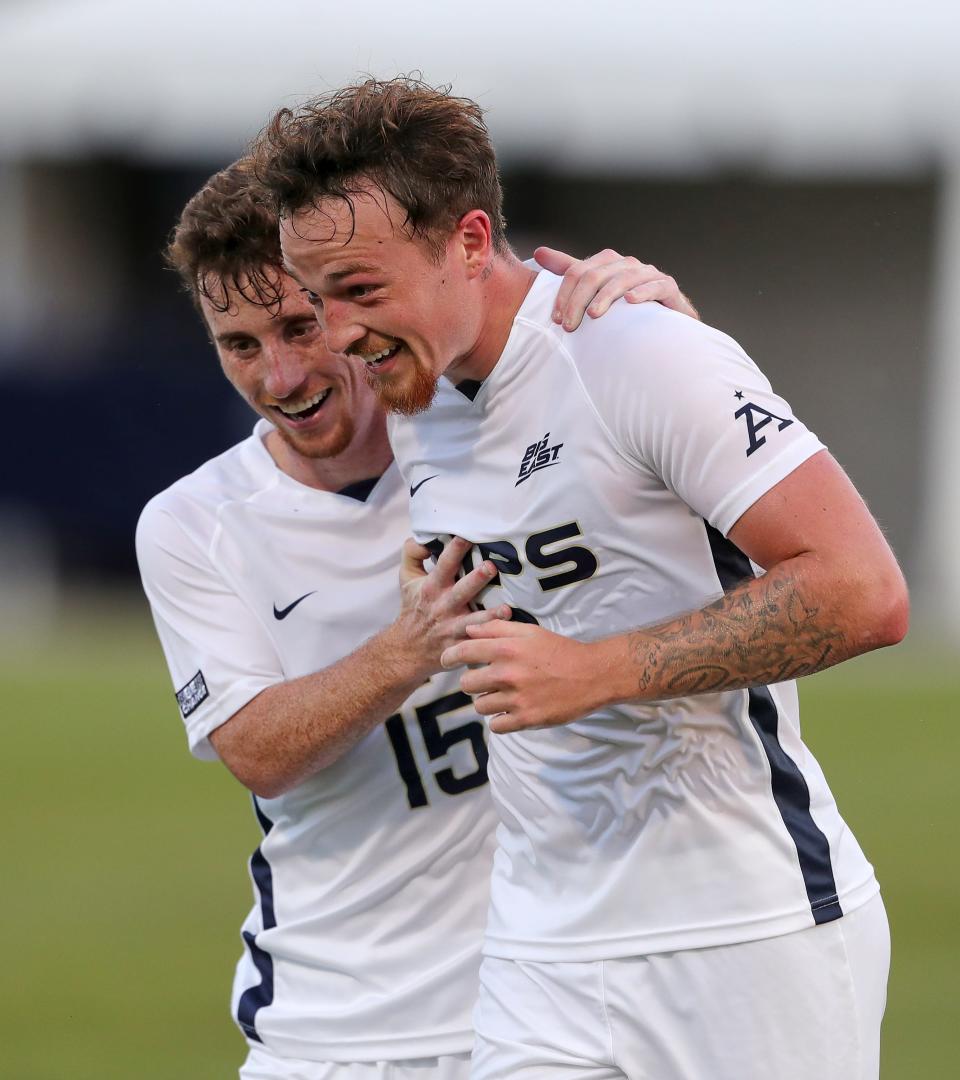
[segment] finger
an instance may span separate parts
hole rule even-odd
[[[490,664],[487,664],[463,671],[460,681],[461,690],[473,696],[488,695],[497,691],[503,691],[507,689],[502,676]]]
[[[606,265],[621,259],[620,255],[611,249],[605,249],[586,260],[573,260],[565,271],[554,304],[553,320],[558,323],[562,322],[566,329],[573,316],[571,309],[571,298],[576,289],[580,287],[582,275],[592,275]],[[574,320],[577,326],[582,316],[582,308]],[[575,325],[571,325],[568,329],[575,329]]]
[[[475,697],[473,704],[475,710],[478,714],[486,716],[495,716],[502,713],[507,713],[514,701],[512,694],[501,692],[489,692]]]
[[[449,598],[452,605],[456,608],[463,607],[472,601],[496,579],[498,572],[496,565],[491,560],[486,560],[455,583],[450,590]]]
[[[607,288],[610,295],[609,302],[624,294],[628,289],[642,283],[643,275],[636,260],[619,258],[605,263],[583,268],[579,274],[577,282],[567,300],[563,315],[563,329],[569,332],[578,327],[586,310],[592,305],[603,290]]]
[[[631,289],[625,294],[625,299],[630,303],[639,303],[651,301],[655,301],[680,313],[699,320],[699,314],[694,306],[690,301],[679,289],[674,279],[668,276],[655,281],[649,282]]]
[[[445,670],[468,664],[486,664],[496,659],[500,646],[499,642],[486,640],[476,641],[467,638],[448,647],[442,652],[440,659],[441,665]],[[475,626],[466,627],[468,635],[472,630],[482,628]],[[488,623],[483,625],[492,625]]]
[[[454,642],[470,640],[467,631],[470,626],[481,625],[494,620],[501,620],[505,617],[504,613],[510,613],[509,607],[501,606],[488,610],[472,611],[450,622],[446,631],[446,636]],[[509,619],[509,614],[505,615]]]
[[[528,725],[524,724],[519,716],[506,710],[492,715],[488,725],[491,733],[499,735],[525,730],[527,729]]]
[[[472,548],[472,543],[458,537],[453,537],[445,546],[437,561],[436,566],[432,572],[439,586],[446,587],[453,584],[465,558]]]
[[[467,627],[467,633],[470,639],[484,639],[513,638],[529,636],[535,636],[541,628],[530,624],[497,619],[477,625],[471,625]]]
[[[609,279],[597,289],[595,296],[585,298],[586,312],[592,318],[597,318],[606,313],[614,302],[622,297],[640,293],[645,290],[644,299],[658,299],[662,296],[672,295],[675,299],[676,293],[670,294],[669,286],[658,284],[663,278],[652,282],[648,280],[649,274],[653,269],[642,264],[625,266],[615,271],[613,267],[609,268]]]
[[[431,554],[429,550],[412,538],[408,538],[403,545],[401,556],[400,578],[402,584],[419,577],[425,577],[427,573],[424,564]]]
[[[552,273],[562,276],[578,259],[562,251],[545,246],[540,246],[533,252],[533,257],[540,266]]]
[[[462,620],[462,626],[465,633],[467,627],[475,625],[479,625],[496,620],[509,620],[513,611],[506,605],[499,605],[490,609],[481,609],[464,616]]]

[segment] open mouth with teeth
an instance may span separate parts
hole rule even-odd
[[[301,421],[309,419],[317,413],[323,405],[330,392],[330,388],[328,387],[304,401],[279,404],[272,407],[287,419],[294,421]]]
[[[398,352],[401,346],[399,342],[375,353],[363,355],[362,359],[368,369],[375,370],[393,358]]]

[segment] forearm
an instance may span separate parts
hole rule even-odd
[[[706,608],[596,644],[607,687],[607,701],[656,700],[774,683],[814,673],[856,655],[899,639],[870,591],[871,583],[851,575],[845,580],[835,580],[813,556],[802,555],[780,563],[763,576],[743,582]]]
[[[334,763],[400,707],[406,698],[431,674],[394,624],[367,641],[351,654],[319,672],[274,685],[258,695],[211,735],[211,742],[230,771],[255,794],[273,798]]]
[[[431,553],[410,539],[405,543],[401,571],[401,611],[393,623],[343,659],[317,673],[269,687],[210,735],[217,753],[238,779],[257,794],[272,798],[334,763],[402,705],[406,698],[441,668],[440,655],[448,645],[463,638],[467,626],[509,616],[509,609],[501,606],[491,611],[473,611],[469,605],[498,572],[489,559],[460,579],[457,572],[472,544],[454,537],[429,575],[422,566]]]

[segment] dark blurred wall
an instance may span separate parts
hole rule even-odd
[[[743,178],[698,183],[559,179],[527,174],[508,177],[507,220],[537,242],[550,241],[582,255],[608,244],[670,271],[698,306],[704,319],[734,336],[847,469],[866,498],[910,573],[919,558],[918,522],[927,378],[936,185],[933,179],[908,183],[772,183]]]

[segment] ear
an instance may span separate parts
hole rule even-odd
[[[477,277],[485,270],[493,256],[490,219],[486,213],[479,209],[474,209],[463,215],[457,225],[456,238],[461,250],[465,267],[470,278]]]

